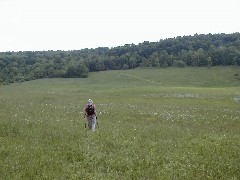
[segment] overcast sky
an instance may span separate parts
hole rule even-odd
[[[163,39],[187,35],[215,33],[229,33],[240,32],[240,0],[142,0],[0,0],[0,51],[24,51],[28,50],[32,51],[45,50],[77,50],[85,48],[112,47],[121,46],[125,44],[137,44],[146,41],[155,42]]]

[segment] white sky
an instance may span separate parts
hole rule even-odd
[[[137,44],[146,41],[154,42],[163,39],[186,35],[217,33],[229,33],[240,32],[240,9],[240,0],[157,0],[0,0],[0,51],[24,51],[28,50],[32,51],[51,50],[77,50],[85,48],[110,47],[114,47],[132,43]]]

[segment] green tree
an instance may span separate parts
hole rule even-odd
[[[154,67],[159,67],[160,65],[159,60],[160,62],[159,55],[157,52],[155,52],[153,53],[152,54],[149,58],[150,63],[149,61],[149,63]]]
[[[144,58],[142,58],[142,62],[140,64],[141,67],[150,67],[151,65],[150,61],[148,59]]]
[[[159,62],[161,67],[167,67],[170,59],[168,52],[166,50],[162,50],[159,54]]]
[[[212,66],[213,62],[212,63],[212,58],[209,56],[207,59],[207,66],[210,67]]]
[[[76,68],[77,74],[78,77],[83,78],[87,78],[88,76],[88,71],[89,71],[87,67],[86,68],[85,64],[81,63],[79,64],[78,64]]]
[[[129,58],[129,68],[133,68],[137,67],[137,59],[133,56]]]
[[[124,64],[122,69],[125,70],[129,69],[129,65],[128,64]]]
[[[198,50],[194,52],[193,60],[192,62],[192,66],[207,66],[208,64],[208,57],[204,50],[201,48],[198,49]]]
[[[187,66],[187,65],[184,61],[180,60],[176,61],[176,59],[173,63],[173,66],[183,68]]]
[[[68,68],[66,72],[65,77],[71,78],[73,77],[77,77],[84,78],[88,77],[88,71],[89,71],[87,67],[86,68],[85,64],[81,63],[77,65],[73,64],[70,66]]]

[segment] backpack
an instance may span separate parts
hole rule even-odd
[[[95,110],[95,109],[93,105],[88,105],[86,109],[87,115],[93,115]]]

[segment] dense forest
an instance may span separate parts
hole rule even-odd
[[[101,47],[93,49],[86,49],[66,51],[57,50],[59,51],[31,51],[9,52],[0,52],[0,84],[7,84],[15,82],[22,82],[42,78],[65,77],[80,77],[84,78],[88,77],[88,72],[111,70],[127,69],[139,67],[162,67],[175,66],[179,67],[192,66],[204,66],[208,67],[221,65],[225,66],[230,65],[240,65],[240,33],[226,34],[196,34],[193,36],[182,36],[161,40],[157,42],[150,42],[146,41],[138,44],[139,45],[131,44],[111,48],[105,47]]]

